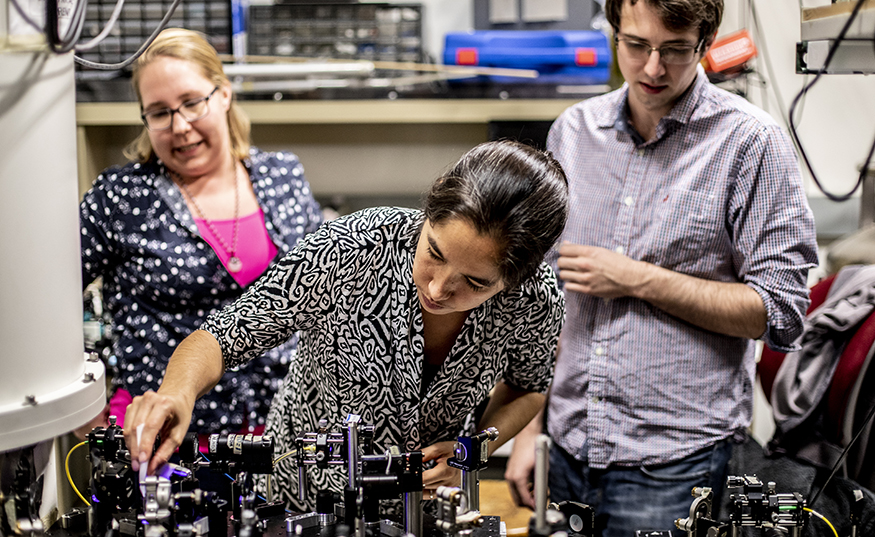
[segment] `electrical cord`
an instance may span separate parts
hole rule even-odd
[[[291,450],[274,460],[273,463],[275,465],[284,459],[297,454],[297,450]]]
[[[59,45],[60,41],[59,28],[58,5],[57,0],[45,0],[45,36],[50,46],[53,50]],[[71,27],[73,25],[71,20]]]
[[[748,0],[748,4],[754,28],[758,43],[762,52],[761,56],[765,64],[771,82],[770,86],[775,95],[776,102],[780,111],[781,117],[785,125],[789,131],[790,126],[788,120],[788,116],[784,99],[780,90],[771,60],[771,56],[768,50],[767,43],[762,31],[755,0]],[[794,146],[797,141],[794,139]]]
[[[875,405],[873,405],[868,414],[856,434],[844,449],[833,467],[829,476],[815,495],[811,502],[809,502],[809,506],[813,506],[835,474],[841,465],[852,447],[857,441],[868,426],[875,416]]]
[[[75,45],[80,37],[85,24],[87,0],[78,0],[71,21],[70,27],[63,38],[58,35],[57,26],[57,0],[48,0],[46,9],[47,23],[46,28],[42,27],[28,15],[17,0],[10,0],[13,7],[19,15],[28,25],[45,36],[52,51],[57,54],[62,54],[73,50],[85,52],[92,49],[105,39],[113,27],[121,12],[123,0],[118,1],[109,21],[100,34],[90,41],[80,46]],[[135,53],[123,61],[115,64],[108,64],[90,61],[74,55],[74,61],[82,66],[99,70],[120,70],[126,68],[138,59],[164,28],[172,17],[181,0],[174,0],[154,31]]]
[[[819,513],[809,508],[806,507],[802,510],[809,512],[818,518],[822,520],[829,526],[833,533],[835,537],[839,537],[838,532],[830,521],[825,517]]]
[[[77,56],[73,57],[75,62],[85,67],[101,70],[120,70],[130,65],[139,58],[155,39],[160,32],[164,29],[182,0],[174,0],[167,12],[151,35],[132,56],[121,62],[113,64],[107,64],[89,61]]]
[[[76,24],[71,30],[71,32],[64,40],[60,46],[52,50],[57,54],[63,54],[71,51],[75,49],[76,44],[80,38],[85,25],[85,12],[83,11],[79,18],[75,19]],[[80,2],[77,6],[85,4],[85,0],[80,0]]]
[[[273,465],[274,467],[281,461],[286,458],[290,456],[297,455],[297,450],[292,450],[282,455],[273,461]],[[267,484],[266,482],[267,490],[267,494],[268,498],[272,498],[271,481],[271,476],[269,473],[267,476]]]
[[[118,0],[114,9],[109,19],[100,33],[91,40],[83,44],[75,46],[76,52],[86,52],[91,50],[104,40],[114,27],[121,13],[124,4],[124,0]]]
[[[81,0],[77,1],[70,19],[70,25],[63,38],[58,34],[60,27],[58,17],[58,0],[46,0],[46,36],[51,50],[57,54],[63,54],[72,50],[79,39],[82,31],[84,27],[87,10],[87,0]]]
[[[78,497],[88,506],[90,506],[90,504],[86,498],[82,495],[76,486],[70,472],[70,458],[74,450],[88,443],[87,441],[83,441],[76,445],[71,448],[67,455],[65,459],[65,470],[68,481],[71,486]]]
[[[76,6],[71,24],[75,21],[75,30],[70,30],[65,38],[61,49],[55,52],[60,54],[74,50],[76,45],[80,39],[85,26],[87,15],[87,0],[78,0]]]
[[[814,79],[806,85],[802,89],[796,96],[791,105],[788,117],[790,125],[790,133],[816,186],[832,201],[839,202],[849,200],[862,184],[868,172],[870,162],[875,151],[875,139],[864,163],[857,181],[853,188],[846,194],[837,195],[827,191],[819,180],[799,138],[794,119],[795,110],[800,100],[820,79],[826,72],[841,43],[866,0],[858,0],[852,12],[833,44],[830,48],[822,68],[818,71]]]
[[[19,15],[27,24],[40,33],[44,33],[45,29],[41,27],[25,12],[23,8],[19,5],[18,0],[10,0],[13,6]]]

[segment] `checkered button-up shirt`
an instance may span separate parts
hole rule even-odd
[[[606,248],[674,271],[709,280],[746,283],[760,295],[769,321],[764,340],[774,349],[789,349],[801,332],[804,313],[808,305],[807,270],[817,262],[814,221],[804,194],[796,158],[788,138],[772,118],[746,101],[710,84],[700,67],[696,81],[658,125],[655,138],[646,142],[629,126],[627,110],[628,87],[576,104],[563,113],[550,132],[548,146],[565,168],[571,186],[571,212],[563,240]],[[567,315],[548,408],[550,434],[561,447],[596,468],[618,465],[650,465],[675,461],[745,428],[750,423],[755,362],[753,341],[707,331],[668,314],[645,301],[628,297],[609,300],[567,291]]]

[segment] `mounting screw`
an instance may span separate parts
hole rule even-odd
[[[83,381],[85,383],[94,382],[95,378],[93,373],[88,372],[84,374]]]
[[[37,401],[35,396],[33,395],[26,395],[24,404],[26,405],[35,406],[37,405]]]

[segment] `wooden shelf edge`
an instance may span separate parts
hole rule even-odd
[[[801,20],[804,22],[851,13],[857,2],[843,2],[828,5],[802,9]],[[875,9],[875,0],[867,0],[861,9],[866,10],[871,9]]]
[[[472,99],[411,99],[407,100],[350,100],[308,101],[304,100],[275,102],[263,101],[240,101],[241,106],[250,118],[253,125],[266,124],[383,124],[406,123],[438,124],[445,123],[485,123],[495,120],[551,120],[580,99],[510,99],[506,100]],[[135,126],[141,124],[139,108],[136,103],[80,103],[76,105],[77,126]]]

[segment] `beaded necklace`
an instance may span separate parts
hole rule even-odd
[[[242,261],[236,255],[239,225],[239,168],[235,161],[235,197],[234,220],[232,238],[232,242],[230,247],[211,222],[205,215],[194,196],[190,193],[185,183],[179,174],[167,168],[171,175],[175,177],[176,181],[186,196],[191,202],[200,219],[204,221],[209,229],[225,251],[229,256],[226,266],[231,273],[236,273],[243,269]]]

